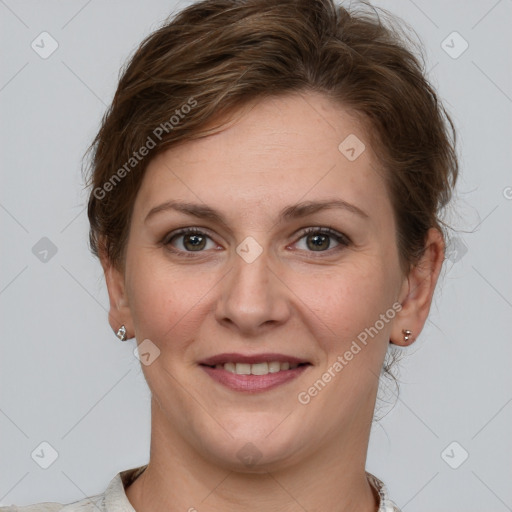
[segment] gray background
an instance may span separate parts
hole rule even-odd
[[[146,463],[149,452],[149,394],[138,361],[133,355],[134,341],[122,344],[114,336],[107,323],[107,296],[99,263],[88,253],[84,190],[80,171],[81,159],[115,90],[119,68],[143,38],[183,2],[153,0],[148,2],[81,0],[66,1],[0,0],[2,53],[0,82],[1,156],[0,220],[2,243],[0,274],[1,345],[0,370],[0,504],[24,504],[42,501],[70,502],[102,491],[118,471]],[[429,75],[457,124],[462,173],[456,202],[448,220],[458,228],[429,319],[420,339],[409,348],[401,365],[399,398],[389,391],[390,405],[378,410],[383,419],[373,427],[366,468],[386,482],[391,496],[404,511],[512,511],[512,388],[511,384],[512,262],[511,223],[512,212],[511,135],[512,94],[511,51],[512,0],[432,1],[373,2],[408,21],[425,44]],[[60,46],[45,60],[30,45],[46,30]],[[48,442],[59,456],[46,470],[39,466],[51,462],[51,449],[39,443]]]

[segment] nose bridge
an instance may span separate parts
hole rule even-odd
[[[236,250],[237,254],[233,259],[234,266],[231,278],[229,293],[230,300],[231,299],[248,313],[251,311],[262,313],[271,294],[269,288],[269,275],[270,271],[268,267],[269,259],[268,250],[264,250],[260,245],[256,246],[254,239],[240,243]]]
[[[233,256],[233,267],[224,283],[217,309],[218,320],[235,324],[240,330],[253,331],[263,324],[270,322],[280,322],[284,320],[288,311],[285,296],[277,278],[269,266],[270,260],[268,250],[264,249],[253,237],[247,237],[236,247],[236,252]]]

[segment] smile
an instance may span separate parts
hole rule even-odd
[[[236,391],[249,392],[258,392],[270,390],[286,383],[296,378],[312,364],[294,357],[277,354],[264,354],[251,356],[238,354],[222,354],[200,362],[200,366],[212,379],[226,387]]]
[[[269,373],[276,373],[281,371],[292,370],[298,367],[298,363],[285,362],[281,363],[278,361],[274,361],[270,362],[265,362],[252,364],[244,363],[236,363],[230,362],[223,364],[214,365],[216,369],[223,369],[229,372],[239,375],[266,375]]]

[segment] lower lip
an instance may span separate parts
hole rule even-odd
[[[284,370],[274,373],[269,373],[265,375],[241,375],[230,372],[224,369],[218,369],[203,365],[199,366],[213,379],[227,387],[236,391],[247,392],[251,393],[270,390],[286,383],[296,378],[304,372],[310,365],[301,365],[294,369]]]

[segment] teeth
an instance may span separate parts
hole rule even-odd
[[[250,373],[254,375],[265,375],[269,373],[268,363],[267,362],[263,362],[263,363],[252,364],[250,369]]]
[[[279,362],[275,361],[273,362],[268,363],[268,367],[269,373],[274,373],[279,372],[281,368],[281,364]]]
[[[214,367],[217,369],[223,369],[229,372],[241,375],[265,375],[269,373],[276,373],[280,371],[298,368],[299,364],[295,363],[272,361],[274,362],[265,362],[252,364],[244,363],[236,363],[230,362],[223,364],[218,364]]]
[[[241,375],[250,375],[251,373],[251,364],[243,363],[236,363],[236,366],[235,373]]]
[[[227,371],[234,373],[236,372],[236,367],[234,363],[228,362],[230,363],[226,363],[223,365],[217,365],[216,367],[221,366],[219,367],[223,368]]]

